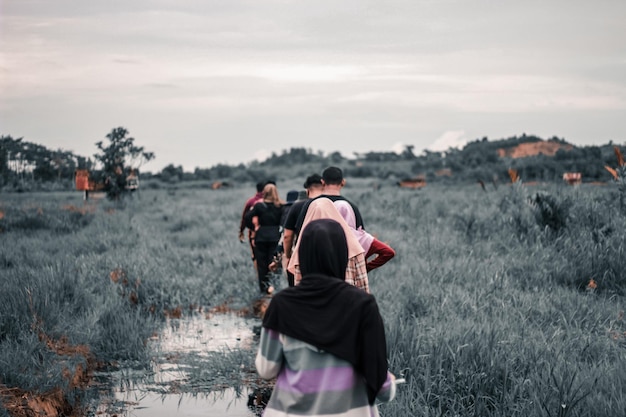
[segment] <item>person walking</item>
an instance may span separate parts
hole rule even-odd
[[[266,417],[324,416],[379,417],[375,401],[388,402],[395,398],[396,388],[395,377],[388,369],[384,324],[374,297],[343,281],[348,260],[348,244],[343,226],[333,219],[321,219],[310,222],[303,228],[298,249],[303,280],[299,285],[281,290],[273,297],[263,318],[259,346],[255,360],[255,366],[260,377],[266,379],[278,378],[263,415]]]
[[[366,268],[365,252],[347,224],[331,200],[322,196],[311,201],[302,226],[302,230],[312,221],[320,219],[331,219],[336,221],[342,226],[345,233],[348,246],[348,261],[344,275],[346,282],[369,293],[369,286]],[[294,274],[294,284],[298,285],[302,278],[298,248],[302,244],[304,237],[300,236],[298,239],[293,253],[288,266],[288,270]]]
[[[365,252],[366,266],[367,273],[385,264],[395,256],[395,251],[388,245],[367,232],[361,227],[356,228],[356,221],[353,209],[347,201],[338,200],[334,202],[335,207],[337,208],[340,214],[344,219],[361,245]]]
[[[264,294],[271,294],[274,289],[270,282],[270,273],[269,266],[272,261],[281,236],[280,228],[284,202],[280,198],[275,184],[269,183],[263,189],[263,198],[252,207],[250,214],[254,228],[252,235],[252,243],[257,266],[257,272],[260,291]]]
[[[322,174],[322,179],[323,189],[322,194],[318,197],[324,197],[329,199],[334,202],[340,200],[348,202],[354,211],[357,227],[364,227],[362,216],[357,206],[353,203],[341,195],[341,191],[347,182],[343,176],[343,172],[339,167],[332,166],[325,169]],[[301,229],[303,221],[311,201],[305,203],[300,212],[296,225],[297,230]]]
[[[284,257],[283,258],[285,265],[288,265],[289,261],[292,256],[293,249],[300,229],[296,229],[296,224],[303,206],[307,201],[322,194],[323,189],[322,178],[319,174],[313,174],[307,177],[303,185],[306,191],[306,199],[299,200],[294,203],[286,217],[284,225],[283,238]],[[294,275],[285,266],[289,286],[294,286]]]
[[[257,265],[254,253],[254,249],[252,239],[253,230],[252,225],[246,220],[250,217],[247,216],[250,211],[254,205],[258,202],[262,200],[263,196],[263,189],[266,183],[267,182],[256,182],[256,188],[257,192],[245,202],[243,210],[241,216],[239,232],[238,238],[241,243],[245,242],[244,233],[245,229],[248,228],[248,243],[250,248],[251,254],[251,258],[254,266],[254,270],[257,271]]]
[[[284,252],[284,225],[287,217],[290,212],[293,205],[298,200],[299,192],[296,190],[291,190],[287,193],[286,202],[283,206],[280,225],[281,237],[274,253],[272,261],[269,267],[270,270],[275,273],[284,270],[286,271],[286,266]]]

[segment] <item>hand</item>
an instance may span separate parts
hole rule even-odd
[[[268,269],[272,272],[276,272],[278,269],[278,264],[276,260],[274,260],[268,265]]]
[[[243,231],[239,231],[239,233],[238,237],[240,242],[243,243],[245,240]]]

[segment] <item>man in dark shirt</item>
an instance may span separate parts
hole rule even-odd
[[[287,265],[291,257],[293,248],[300,229],[296,229],[296,224],[301,210],[305,203],[311,199],[317,197],[322,194],[323,187],[322,178],[319,174],[313,174],[308,177],[303,185],[306,191],[307,199],[303,200],[299,200],[294,203],[288,213],[283,226],[284,228],[283,236],[284,258],[284,264]],[[294,279],[293,275],[286,268],[289,286],[294,286]]]
[[[346,182],[341,169],[337,167],[332,166],[325,169],[322,174],[322,181],[324,188],[321,194],[315,198],[323,197],[328,198],[332,201],[343,200],[348,202],[354,211],[356,222],[356,228],[364,227],[363,220],[357,206],[342,196],[341,195],[341,190],[345,185]],[[299,232],[302,225],[311,201],[311,200],[307,200],[300,211],[298,219],[295,226],[295,230]]]

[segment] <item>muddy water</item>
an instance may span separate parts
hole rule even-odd
[[[114,386],[114,400],[98,407],[97,414],[104,417],[122,417],[216,416],[255,417],[247,405],[249,391],[245,388],[239,392],[231,388],[217,392],[205,392],[193,394],[176,393],[175,386],[187,376],[182,358],[189,355],[199,358],[205,357],[211,353],[250,347],[256,344],[253,328],[259,325],[259,320],[240,317],[234,314],[217,314],[209,316],[199,314],[192,317],[168,320],[161,333],[149,342],[155,358],[153,369],[140,371],[129,369],[125,369],[101,376]]]

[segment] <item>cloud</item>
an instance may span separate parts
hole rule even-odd
[[[445,132],[429,146],[428,145],[427,149],[434,152],[440,152],[445,151],[451,148],[462,148],[468,141],[464,130],[457,130],[455,131],[447,131]]]
[[[0,17],[0,125],[4,134],[13,134],[55,148],[63,146],[86,155],[112,126],[125,125],[139,141],[160,156],[155,164],[184,164],[186,170],[218,163],[263,160],[277,150],[315,145],[316,149],[352,156],[354,150],[403,152],[409,143],[417,149],[445,150],[466,145],[468,137],[504,137],[526,132],[584,142],[624,138],[623,112],[626,107],[626,61],[622,52],[626,28],[623,22],[626,2],[608,1],[601,8],[589,2],[557,0],[538,9],[523,2],[448,2],[393,0],[389,3],[335,2],[301,2],[234,0],[223,2],[152,0],[89,2],[74,0],[25,0],[2,2]],[[186,140],[186,147],[175,154],[171,139]],[[255,146],[269,142],[273,149],[254,152]],[[222,141],[219,149],[207,139]],[[554,16],[559,16],[558,31],[554,24]]]
[[[397,154],[401,154],[405,150],[406,146],[404,143],[400,142],[396,142],[391,148],[392,151]]]
[[[254,151],[254,156],[251,160],[251,161],[255,161],[262,162],[266,160],[271,156],[271,152],[266,149],[260,149],[255,152]]]

